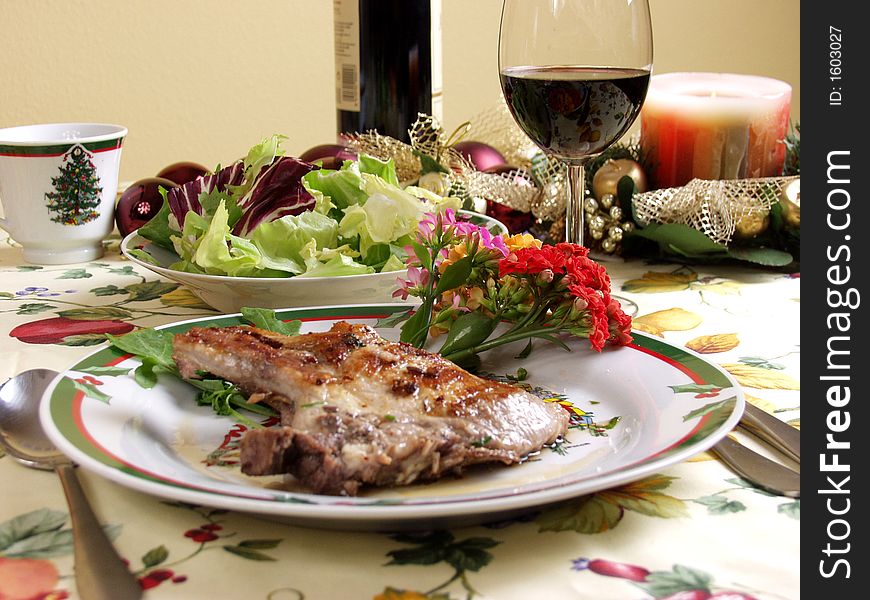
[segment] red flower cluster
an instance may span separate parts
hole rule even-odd
[[[569,264],[579,258],[587,258],[588,250],[582,246],[566,243],[560,243],[556,245],[545,245],[540,248],[532,247],[520,248],[499,261],[499,272],[501,277],[509,274],[528,275],[535,275],[547,269],[551,270],[555,275],[568,273]]]
[[[520,248],[499,261],[499,275],[535,276],[546,271],[553,272],[553,286],[563,285],[576,300],[575,304],[583,307],[589,331],[589,338],[593,348],[600,351],[608,340],[615,345],[627,345],[631,340],[631,318],[623,312],[619,303],[610,297],[611,280],[604,267],[588,257],[588,251],[585,247],[568,243],[561,243],[554,245],[545,245],[540,248],[532,247]]]

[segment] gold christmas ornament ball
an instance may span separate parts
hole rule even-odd
[[[800,179],[796,179],[785,186],[780,199],[784,220],[787,225],[794,228],[800,228]]]
[[[626,175],[632,178],[639,193],[645,192],[648,188],[646,175],[638,162],[631,159],[610,159],[597,169],[593,177],[592,190],[595,197],[601,199],[607,194],[616,195],[619,180]]]
[[[596,199],[588,196],[585,200],[584,207],[585,212],[589,214],[594,214],[598,209],[599,205]]]
[[[766,230],[770,222],[769,211],[764,210],[747,214],[740,218],[736,225],[735,232],[735,236],[742,239],[748,239],[756,237]]]

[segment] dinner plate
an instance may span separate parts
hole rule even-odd
[[[594,352],[586,340],[570,340],[570,352],[554,344],[537,341],[529,357],[518,359],[523,344],[501,346],[482,355],[481,375],[515,383],[549,402],[558,402],[571,415],[571,428],[563,441],[545,448],[519,465],[481,465],[434,482],[365,491],[355,498],[309,494],[289,477],[245,477],[238,468],[238,441],[245,427],[195,403],[195,388],[172,376],[161,376],[155,388],[141,388],[131,375],[138,361],[109,346],[97,350],[58,376],[46,392],[41,405],[41,421],[51,440],[76,463],[124,486],[167,499],[251,513],[301,525],[339,529],[396,530],[460,526],[508,519],[554,503],[640,479],[711,447],[737,424],[745,403],[739,387],[727,373],[692,352],[636,331],[631,345]],[[303,331],[327,331],[337,320],[376,326],[378,321],[410,305],[378,304],[279,310],[279,318],[303,320]],[[161,327],[176,334],[197,326],[227,326],[244,322],[238,314],[190,320]],[[397,339],[398,328],[377,327],[383,337]]]

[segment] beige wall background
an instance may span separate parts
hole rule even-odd
[[[127,0],[0,0],[0,127],[40,122],[87,121],[119,123],[129,128],[121,169],[121,182],[153,175],[169,163],[188,159],[210,167],[236,159],[262,138],[276,132],[290,136],[285,147],[291,155],[335,139],[332,37],[332,3],[328,0]],[[792,119],[800,121],[799,0],[649,0],[654,22],[655,72],[688,71],[718,71],[772,76],[793,86]],[[499,102],[496,49],[501,0],[443,0],[444,126],[448,131]]]

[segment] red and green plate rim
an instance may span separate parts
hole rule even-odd
[[[81,405],[85,394],[75,389],[71,378],[62,377],[57,382],[48,399],[52,422],[62,436],[82,453],[108,467],[138,478],[181,489],[216,494],[213,490],[174,480],[134,467],[115,457],[90,436],[81,418]],[[664,362],[687,375],[697,384],[712,384],[724,391],[729,388],[738,389],[734,381],[724,372],[698,355],[654,337],[634,331],[634,341],[626,347],[642,352]],[[701,442],[719,428],[733,415],[738,399],[736,394],[716,402],[716,408],[701,416],[693,428],[677,442],[645,458],[624,466],[616,471],[622,471],[646,462],[680,452],[687,447]],[[335,318],[380,319],[409,307],[401,304],[285,309],[275,311],[276,315],[287,320],[294,319],[304,321],[330,320]],[[113,347],[108,346],[91,354],[72,366],[69,370],[115,365],[130,357]],[[222,327],[245,323],[240,314],[203,318],[157,327],[173,333],[182,333],[207,321],[209,326]],[[269,500],[260,495],[229,494],[238,498],[248,498],[264,502],[310,502],[315,496],[282,492]],[[369,506],[383,506],[391,501],[372,501]],[[453,502],[449,499],[438,502]]]

